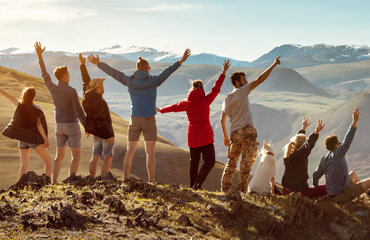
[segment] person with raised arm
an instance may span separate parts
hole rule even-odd
[[[124,181],[129,175],[132,163],[132,159],[135,153],[141,132],[143,132],[144,137],[147,165],[148,177],[149,181],[155,181],[155,169],[156,165],[155,152],[155,146],[157,138],[157,130],[155,117],[156,113],[156,106],[157,88],[175,71],[183,64],[191,54],[190,49],[186,49],[181,59],[165,69],[156,76],[150,75],[149,73],[151,68],[146,60],[140,57],[136,65],[137,71],[132,75],[127,75],[111,67],[105,63],[101,62],[98,55],[96,57],[91,54],[88,57],[88,61],[96,65],[106,73],[127,87],[130,94],[131,106],[131,111],[130,124],[128,128],[128,138],[127,151],[125,155],[123,168],[124,170],[123,177]]]
[[[284,150],[285,150],[284,159],[285,171],[282,179],[283,191],[283,195],[288,195],[292,192],[300,192],[303,196],[310,197],[317,197],[327,195],[325,184],[315,187],[309,187],[307,181],[309,177],[308,174],[308,157],[314,147],[317,140],[319,136],[319,132],[323,130],[325,124],[322,124],[322,120],[319,120],[314,132],[310,134],[307,140],[305,135],[307,127],[312,123],[308,122],[308,118],[304,116],[302,123],[302,128],[296,135],[291,138],[289,143],[285,145]]]
[[[96,173],[99,159],[103,154],[104,160],[101,169],[101,174],[109,172],[114,152],[114,133],[109,109],[108,105],[102,96],[104,93],[104,78],[97,78],[91,79],[85,65],[87,60],[84,58],[80,52],[79,56],[81,76],[83,81],[83,92],[84,96],[82,104],[86,114],[85,133],[94,135],[94,141],[93,154],[89,166],[89,174],[94,177]]]
[[[253,90],[268,78],[272,71],[280,62],[280,56],[275,59],[273,64],[262,73],[252,82],[248,83],[244,72],[234,72],[231,77],[231,81],[234,87],[234,89],[225,99],[222,106],[221,123],[221,127],[224,137],[224,145],[228,147],[228,162],[225,167],[221,181],[221,191],[227,191],[233,187],[232,181],[240,154],[242,155],[237,187],[239,191],[246,192],[249,180],[249,175],[255,161],[257,154],[257,149],[258,145],[257,138],[257,132],[253,124],[252,116],[248,97],[251,91]],[[230,137],[229,139],[226,122],[228,116],[230,119]]]
[[[46,118],[40,106],[33,103],[36,97],[36,91],[34,87],[24,88],[20,99],[18,100],[14,97],[2,89],[0,89],[0,93],[7,97],[16,107],[15,111],[10,123],[5,128],[1,134],[10,138],[19,140],[18,145],[21,163],[20,166],[19,177],[27,173],[30,154],[30,148],[33,148],[36,153],[41,157],[45,164],[44,169],[45,174],[51,179],[52,175],[52,161],[47,148],[49,148],[48,133]]]
[[[54,74],[58,81],[58,84],[53,83],[50,76],[46,70],[42,55],[45,50],[45,46],[43,49],[40,42],[36,42],[34,46],[37,54],[42,75],[45,85],[49,92],[53,101],[54,107],[56,126],[55,135],[56,139],[57,151],[53,169],[53,182],[57,182],[61,165],[64,159],[66,150],[67,142],[69,147],[71,148],[72,158],[69,171],[69,177],[72,173],[77,174],[78,169],[81,156],[81,132],[77,118],[78,118],[83,126],[85,126],[85,114],[80,104],[77,92],[73,87],[69,86],[70,75],[66,66],[58,67],[54,70]]]
[[[318,167],[313,174],[313,185],[318,187],[319,180],[325,173],[326,185],[326,190],[332,201],[339,203],[346,203],[358,197],[363,193],[369,193],[370,183],[370,178],[361,181],[355,172],[348,172],[348,165],[345,156],[350,147],[356,131],[360,113],[357,106],[352,113],[352,122],[342,144],[340,143],[336,135],[330,135],[325,140],[325,146],[329,151],[321,160]]]
[[[210,106],[211,104],[220,92],[226,73],[230,66],[230,61],[225,59],[222,72],[216,81],[211,91],[206,96],[203,86],[203,82],[199,80],[192,82],[192,88],[186,99],[178,103],[156,109],[161,113],[186,111],[187,116],[189,121],[187,129],[187,142],[190,149],[190,166],[189,170],[190,186],[195,190],[202,189],[202,185],[208,175],[215,164],[214,136],[211,124],[209,119],[210,113]],[[198,174],[199,162],[202,154],[204,162]]]

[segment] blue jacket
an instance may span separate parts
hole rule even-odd
[[[157,87],[161,85],[170,75],[180,67],[180,63],[176,62],[162,71],[159,75],[155,76],[151,76],[145,71],[137,71],[132,75],[127,75],[111,67],[105,63],[99,62],[97,66],[106,73],[127,87],[130,94],[131,106],[131,115],[137,117],[150,117],[156,115],[156,105]]]
[[[351,125],[346,135],[342,144],[338,148],[327,153],[321,160],[319,165],[313,174],[313,182],[314,186],[318,186],[319,180],[323,174],[325,174],[326,182],[326,189],[329,196],[335,196],[339,194],[347,188],[349,184],[349,175],[348,168],[345,156],[351,144],[355,134],[357,128],[355,128]]]

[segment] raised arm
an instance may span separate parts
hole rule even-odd
[[[282,56],[280,56],[276,58],[273,64],[257,77],[257,79],[250,83],[250,91],[254,90],[254,89],[267,79],[274,68],[279,64],[280,64],[280,60],[278,59]]]
[[[216,81],[214,85],[214,86],[209,94],[205,97],[208,103],[211,104],[220,92],[222,84],[223,84],[225,77],[226,73],[230,66],[231,65],[230,60],[224,60],[223,69],[223,70],[219,77]]]
[[[221,126],[222,132],[224,136],[224,144],[225,146],[229,146],[230,144],[230,140],[228,136],[227,125],[226,121],[228,116],[227,115],[226,113],[222,112],[221,118],[220,123],[221,121]]]
[[[42,54],[45,50],[46,47],[42,48],[40,42],[36,42],[34,46],[37,54],[40,67],[42,75],[45,85],[49,91],[49,92],[53,90],[53,89],[57,87],[51,80],[51,78],[47,71],[46,70],[45,64],[43,60]]]
[[[5,96],[16,105],[17,105],[17,99],[2,89],[0,89],[0,93],[4,95]]]
[[[185,106],[184,108],[183,102],[179,102],[179,103],[174,104],[159,108],[156,108],[157,112],[161,112],[163,115],[163,113],[172,112],[178,112],[185,111]]]
[[[43,144],[45,148],[49,148],[49,142],[46,134],[42,124],[40,118],[37,118],[37,128],[39,132],[44,140],[44,144]]]
[[[98,53],[96,57],[91,54],[88,57],[88,61],[96,65],[103,71],[115,79],[122,84],[127,86],[127,85],[131,79],[130,77],[119,71],[109,66],[108,64],[102,62],[101,63],[98,55]]]
[[[153,79],[153,84],[156,86],[160,86],[168,77],[180,67],[182,63],[186,61],[189,56],[191,55],[191,51],[190,49],[186,49],[181,59],[165,69],[160,73],[156,76],[153,76],[152,81]]]
[[[349,128],[348,132],[347,132],[342,144],[337,148],[336,154],[338,154],[338,157],[344,157],[348,150],[353,140],[357,127],[357,121],[358,123],[360,113],[357,107],[356,106],[354,110],[352,113],[352,118],[353,120],[350,127]]]
[[[85,56],[84,58],[80,52],[79,56],[80,66],[81,75],[83,82],[83,93],[85,93],[88,86],[91,80],[91,79],[88,73],[87,69],[85,65],[86,61]]]

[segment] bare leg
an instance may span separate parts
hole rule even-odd
[[[156,166],[155,151],[155,147],[156,141],[145,141],[145,147],[147,162],[147,168],[149,181],[154,181],[155,179],[155,170]]]
[[[66,147],[58,147],[57,150],[56,156],[53,167],[53,182],[57,182],[57,180],[59,173],[62,162],[64,159],[65,155]]]
[[[127,151],[124,158],[123,169],[124,170],[123,177],[124,181],[127,177],[128,178],[130,171],[132,163],[132,160],[136,150],[138,143],[138,141],[128,141],[127,147]]]
[[[104,159],[101,169],[101,174],[108,172],[109,172],[110,169],[113,156],[106,156]]]
[[[351,179],[354,184],[358,182],[360,182],[360,180],[356,173],[353,171],[352,170],[349,174],[350,179]]]
[[[19,174],[20,177],[25,174],[27,173],[29,159],[30,153],[30,148],[26,149],[19,149],[20,153],[20,158],[21,162]]]
[[[52,160],[48,152],[48,149],[44,147],[41,145],[37,146],[39,147],[34,148],[35,152],[41,157],[45,164],[44,171],[46,175],[50,177],[51,180],[52,178]]]
[[[369,193],[370,183],[370,178],[368,178],[359,182],[361,183],[361,184],[363,188],[364,192],[368,194]]]
[[[98,162],[101,156],[102,155],[93,155],[90,161],[89,166],[89,172],[90,176],[91,176],[95,177],[97,169]]]
[[[81,156],[81,147],[77,147],[79,148],[71,148],[72,158],[70,166],[69,177],[70,175],[71,177],[72,173],[77,174],[78,169]]]

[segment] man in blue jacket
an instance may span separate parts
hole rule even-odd
[[[130,94],[131,104],[131,111],[130,124],[128,128],[128,138],[127,151],[124,159],[123,174],[124,181],[129,175],[132,163],[132,159],[136,150],[141,132],[143,132],[145,144],[145,149],[147,157],[147,168],[149,181],[155,181],[155,171],[156,163],[154,150],[157,138],[157,130],[155,117],[156,111],[156,105],[157,87],[161,85],[172,73],[178,69],[181,65],[190,55],[190,49],[186,49],[181,59],[165,69],[158,76],[153,76],[149,74],[151,68],[146,60],[140,57],[136,65],[137,71],[132,75],[126,75],[122,72],[119,71],[100,61],[98,55],[95,58],[91,53],[88,57],[88,61],[96,65],[106,73],[127,87]]]
[[[325,146],[329,151],[321,160],[319,165],[313,174],[313,184],[317,188],[320,177],[325,174],[327,192],[334,202],[339,203],[345,203],[350,201],[365,192],[368,193],[370,186],[370,178],[361,181],[354,172],[348,173],[348,168],[345,156],[351,144],[357,129],[357,121],[358,123],[360,113],[356,107],[352,114],[353,121],[346,135],[342,144],[338,141],[338,137],[335,135],[328,136],[325,140]]]

